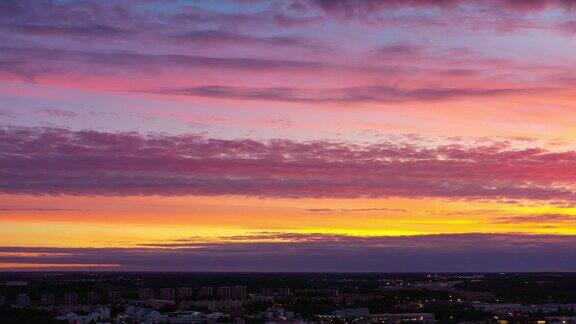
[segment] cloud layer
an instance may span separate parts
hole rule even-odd
[[[0,18],[0,81],[15,80],[75,88],[111,91],[137,91],[232,100],[275,101],[299,104],[337,104],[358,105],[372,103],[435,102],[466,98],[479,99],[506,98],[510,96],[541,96],[544,90],[554,90],[565,96],[573,92],[572,86],[562,82],[561,73],[573,73],[565,67],[573,65],[563,56],[535,64],[521,57],[510,57],[497,48],[471,46],[450,36],[487,30],[497,39],[517,30],[541,30],[555,36],[548,39],[565,43],[562,37],[571,35],[574,21],[568,18],[574,4],[566,0],[500,0],[478,1],[463,0],[365,1],[346,0],[330,1],[259,1],[259,10],[253,9],[254,2],[231,1],[232,12],[227,7],[177,4],[166,5],[165,10],[155,10],[162,2],[119,1],[112,4],[98,1],[66,2],[46,1],[4,1]],[[433,32],[429,41],[406,36],[403,40],[382,39],[377,30],[350,24],[349,20],[360,21],[372,26],[416,34]],[[347,33],[360,36],[350,44],[332,36]],[[456,30],[451,22],[456,20],[467,31]]]
[[[398,237],[359,237],[319,234],[273,233],[266,232],[249,236],[260,240],[255,242],[235,242],[246,238],[231,238],[221,243],[204,243],[180,241],[168,244],[153,244],[140,248],[82,248],[0,247],[0,264],[34,263],[38,265],[81,264],[96,265],[105,260],[110,270],[120,270],[157,271],[161,270],[180,271],[239,271],[376,272],[451,271],[458,272],[509,271],[576,271],[576,237],[572,236],[496,234],[433,235]]]
[[[129,133],[108,133],[93,131],[73,131],[55,128],[5,128],[0,131],[0,192],[8,194],[55,195],[59,194],[76,195],[235,195],[269,197],[317,198],[324,197],[354,198],[361,197],[437,197],[449,199],[518,199],[541,200],[571,204],[575,199],[576,151],[553,152],[538,147],[517,149],[506,142],[490,142],[480,145],[456,143],[431,147],[422,146],[418,141],[397,142],[393,141],[370,145],[362,145],[328,141],[299,142],[290,140],[259,141],[248,139],[227,140],[206,138],[198,135],[168,135]]]

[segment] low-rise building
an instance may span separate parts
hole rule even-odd
[[[154,298],[154,293],[153,289],[149,288],[140,288],[138,292],[138,296],[139,300],[143,301],[147,301]]]
[[[176,301],[176,296],[175,291],[173,288],[161,288],[160,293],[160,298],[158,299],[166,300]]]
[[[69,292],[64,295],[64,304],[67,305],[77,305],[78,303],[78,295],[74,292]]]
[[[122,299],[121,293],[118,291],[110,291],[108,294],[108,302],[111,303],[119,303]]]
[[[201,323],[205,322],[205,314],[200,312],[194,311],[176,311],[178,312],[171,313],[166,316],[166,319],[168,323],[182,324],[187,323],[185,324]]]
[[[186,301],[179,304],[182,309],[191,309],[194,307],[200,307],[206,309],[210,311],[221,310],[228,310],[239,309],[243,307],[245,301],[239,300],[194,300],[190,301]]]
[[[83,324],[96,323],[105,321],[107,322],[110,318],[110,311],[106,306],[101,308],[87,314],[83,315],[79,315],[75,313],[70,313],[61,316],[57,316],[56,319],[62,321],[68,321],[68,323],[79,324]]]
[[[129,318],[130,321],[137,323],[148,323],[152,324],[159,323],[166,323],[166,316],[157,311],[152,309],[139,306],[130,305],[126,307],[125,313]]]
[[[218,299],[225,300],[231,299],[231,287],[218,287],[216,293]]]
[[[31,298],[29,294],[21,293],[16,296],[16,306],[21,308],[25,308],[30,307],[31,302]]]
[[[355,308],[351,309],[346,309],[336,310],[332,312],[332,315],[337,317],[344,318],[360,318],[367,317],[369,314],[369,309],[367,308]]]
[[[400,313],[396,314],[377,314],[369,315],[369,323],[377,323],[398,324],[402,323],[421,324],[431,324],[435,323],[435,318],[434,314],[428,313]]]
[[[246,298],[247,288],[246,286],[234,286],[232,287],[231,288],[231,292],[230,294],[232,299],[244,300]]]
[[[188,300],[192,298],[192,288],[188,287],[182,287],[178,289],[178,298],[181,302],[182,301]]]
[[[99,304],[100,302],[100,293],[95,291],[90,291],[87,293],[86,300],[88,304]]]
[[[213,287],[200,287],[198,290],[198,297],[201,299],[205,298],[209,298],[213,296]]]
[[[54,294],[50,293],[42,293],[40,301],[41,305],[46,306],[52,306],[56,304],[56,298]]]

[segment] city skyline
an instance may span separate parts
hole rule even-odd
[[[11,0],[0,3],[0,270],[199,271],[314,272],[444,272],[576,271],[576,112],[576,5],[570,0],[397,0],[383,1],[327,0],[119,1]]]

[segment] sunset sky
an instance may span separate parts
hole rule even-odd
[[[108,270],[235,271],[576,271],[576,0],[128,0],[124,1],[0,0],[0,270],[89,269]]]

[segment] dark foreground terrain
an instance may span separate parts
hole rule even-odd
[[[26,272],[0,272],[0,323],[253,323],[299,322],[373,323],[576,323],[576,274],[558,273],[444,274],[375,274],[195,273]]]

